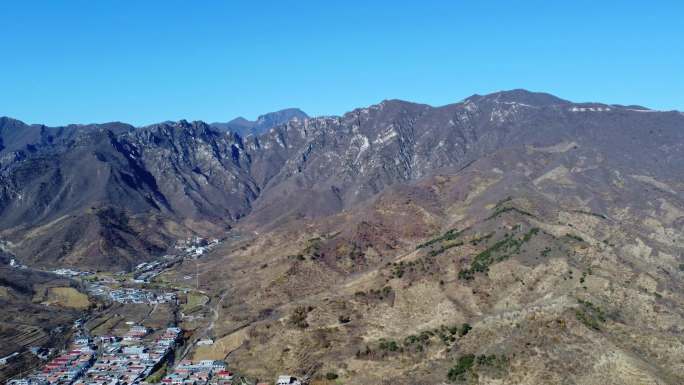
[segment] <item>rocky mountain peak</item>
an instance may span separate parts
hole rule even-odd
[[[298,108],[289,108],[260,115],[255,121],[251,121],[242,117],[236,118],[226,123],[215,122],[210,125],[218,130],[237,133],[244,137],[250,135],[258,135],[263,133],[273,127],[284,124],[291,120],[303,120],[309,117],[307,114]]]

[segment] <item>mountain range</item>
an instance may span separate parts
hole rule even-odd
[[[332,373],[346,383],[365,384],[505,383],[526,384],[679,384],[684,382],[684,113],[677,111],[657,111],[634,105],[571,102],[545,93],[514,90],[469,97],[457,103],[437,107],[398,100],[387,100],[337,116],[315,117],[286,113],[230,127],[196,121],[165,122],[140,128],[120,123],[48,127],[0,117],[0,244],[5,265],[10,258],[38,268],[72,266],[84,269],[118,271],[167,253],[181,238],[239,236],[192,263],[183,263],[164,273],[159,284],[186,285],[186,277],[197,276],[197,287],[214,309],[207,332],[217,343],[195,351],[195,358],[226,359],[253,377],[268,378],[282,372],[304,375]]]
[[[309,118],[296,108],[265,115],[246,126],[258,134],[246,135],[202,122],[168,122],[138,128],[122,123],[52,127],[26,124],[9,118],[0,118],[0,236],[11,245],[16,255],[29,264],[74,264],[125,267],[163,252],[179,236],[225,230],[240,221],[273,226],[296,217],[316,217],[333,214],[370,199],[389,186],[418,180],[446,168],[457,169],[502,150],[527,151],[525,145],[542,147],[571,142],[575,159],[601,159],[601,166],[628,175],[636,174],[676,186],[684,163],[682,156],[682,114],[594,103],[572,103],[547,94],[515,90],[483,96],[475,95],[455,104],[437,107],[391,99],[338,116]]]

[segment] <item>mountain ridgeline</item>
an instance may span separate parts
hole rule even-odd
[[[109,269],[129,268],[139,262],[163,254],[180,236],[221,234],[237,224],[253,228],[271,229],[304,218],[319,218],[349,210],[370,202],[391,186],[409,185],[440,173],[453,173],[496,156],[515,169],[520,157],[549,157],[545,166],[556,177],[578,172],[592,173],[587,183],[610,188],[610,175],[633,176],[633,180],[681,200],[684,189],[684,114],[676,111],[665,112],[596,103],[573,103],[547,94],[516,90],[469,97],[458,103],[437,107],[391,99],[338,116],[311,118],[296,108],[265,115],[254,122],[239,119],[226,124],[178,121],[139,127],[116,123],[54,127],[27,124],[8,118],[0,118],[0,240],[24,263],[44,266],[71,265]],[[589,206],[601,203],[580,193],[573,198]]]

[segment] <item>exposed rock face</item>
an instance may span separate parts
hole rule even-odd
[[[0,119],[0,181],[0,226],[5,237],[22,246],[14,251],[21,257],[35,263],[92,263],[126,267],[139,259],[162,252],[176,236],[221,230],[243,219],[253,226],[276,226],[294,218],[328,216],[366,201],[390,186],[417,180],[443,170],[458,170],[473,161],[503,151],[539,154],[557,153],[570,160],[570,168],[554,168],[534,181],[561,180],[576,168],[595,168],[604,175],[591,183],[608,183],[608,174],[617,172],[621,178],[634,178],[656,189],[670,188],[675,194],[681,193],[681,171],[684,167],[684,116],[677,112],[663,112],[599,104],[575,104],[549,95],[517,90],[482,96],[475,95],[459,103],[438,107],[393,100],[350,112],[340,117],[294,118],[261,134],[244,137],[236,133],[219,131],[202,122],[163,123],[137,129],[120,123],[53,128],[26,125],[8,118]],[[291,116],[291,111],[277,116],[263,116],[256,122],[264,127]]]

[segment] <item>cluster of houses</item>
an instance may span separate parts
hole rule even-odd
[[[64,352],[50,361],[43,367],[41,371],[34,373],[24,378],[10,380],[7,385],[70,385],[77,379],[82,376],[93,363],[95,358],[96,352],[92,347],[88,338],[77,338],[68,351]]]
[[[195,237],[188,240],[181,242],[176,245],[176,249],[182,250],[187,256],[198,258],[219,244],[220,242],[217,238],[210,241],[199,237]]]
[[[167,267],[172,263],[173,259],[172,261],[166,260],[160,260],[148,262],[144,262],[136,266],[134,272],[134,282],[139,283],[145,283],[149,282],[158,275]],[[166,259],[174,258],[176,257],[170,256],[165,256]]]
[[[61,268],[51,271],[55,274],[63,276],[74,277],[88,276],[93,274],[93,273],[85,271],[79,271],[71,269],[65,268]]]
[[[148,329],[140,325],[133,325],[122,339],[112,336],[100,337],[102,353],[89,370],[72,385],[124,385],[139,384],[163,363],[172,351],[181,333],[181,329],[173,327],[165,329],[163,333],[150,344],[143,341],[144,337],[149,333]]]
[[[98,284],[90,284],[87,289],[88,293],[94,296],[102,297],[105,296],[115,302],[127,304],[151,304],[172,303],[176,303],[177,299],[176,294],[171,292],[165,293],[159,293],[149,290],[134,288],[126,288],[112,289],[107,286]]]
[[[197,362],[193,362],[188,360],[184,360],[177,365],[171,373],[164,377],[161,381],[163,385],[232,385],[233,373],[227,370],[225,362],[212,360],[202,360]]]
[[[98,337],[98,341],[94,342],[88,337],[77,337],[69,349],[50,361],[39,371],[24,378],[10,380],[7,385],[130,385],[139,384],[155,370],[160,367],[172,352],[181,334],[181,329],[173,327],[165,329],[158,337],[144,340],[149,333],[148,329],[139,325],[133,325],[123,337],[111,336]]]

